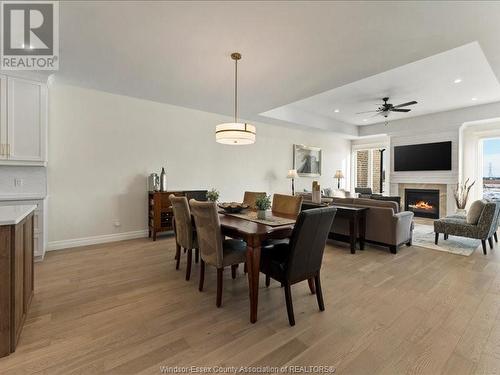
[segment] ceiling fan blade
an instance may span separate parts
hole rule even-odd
[[[412,110],[410,109],[403,109],[391,108],[390,111],[395,112],[408,112]]]
[[[411,105],[417,104],[417,101],[412,101],[410,102],[409,102],[397,105],[392,107],[393,108],[398,108]]]
[[[379,110],[370,110],[372,111],[367,111],[355,113],[358,114],[362,114],[366,113],[379,112]]]

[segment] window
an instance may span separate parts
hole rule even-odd
[[[371,188],[374,193],[383,193],[383,190],[385,182],[385,171],[382,165],[385,149],[367,149],[365,150],[359,150],[355,151],[354,161],[355,163],[355,187],[360,188]]]
[[[500,201],[500,138],[483,139],[483,198],[496,201]]]

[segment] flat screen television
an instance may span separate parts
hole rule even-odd
[[[447,141],[445,142],[430,143],[413,145],[395,146],[394,149],[394,171],[427,171],[452,170],[452,141]]]

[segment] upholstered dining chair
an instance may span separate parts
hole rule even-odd
[[[198,247],[195,228],[192,222],[191,214],[187,198],[183,196],[181,197],[177,197],[170,193],[169,198],[171,203],[174,216],[174,227],[176,242],[176,253],[175,257],[176,261],[176,269],[179,269],[181,253],[181,247],[184,248],[187,253],[186,280],[189,280],[191,272],[193,249],[195,250],[195,261],[198,262],[199,253],[198,252]]]
[[[189,202],[191,207],[191,211],[195,221],[198,242],[200,250],[200,269],[199,292],[203,291],[204,282],[205,264],[213,265],[217,270],[217,289],[216,306],[220,307],[222,303],[223,275],[224,267],[231,266],[233,280],[236,276],[236,267],[241,263],[246,262],[246,242],[236,239],[223,239],[221,232],[219,217],[215,202],[201,202],[191,199]]]
[[[248,205],[251,209],[256,209],[256,200],[261,197],[267,196],[266,192],[257,192],[245,191],[244,196],[243,203]]]
[[[280,282],[284,287],[286,304],[289,322],[292,327],[295,323],[291,291],[291,285],[296,283],[314,278],[315,290],[320,311],[324,311],[324,305],[320,281],[320,272],[324,250],[330,229],[336,213],[336,207],[325,207],[301,211],[293,230],[289,243],[282,243],[262,248],[260,271],[266,275],[266,286],[268,286],[268,276]]]
[[[271,209],[273,213],[279,215],[281,214],[287,216],[297,217],[301,209],[302,201],[303,197],[299,195],[295,196],[291,195],[275,194],[273,196]]]

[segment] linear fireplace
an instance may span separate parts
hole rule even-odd
[[[405,208],[406,210],[414,212],[415,216],[437,219],[439,218],[439,206],[440,196],[439,190],[419,189],[405,189]]]

